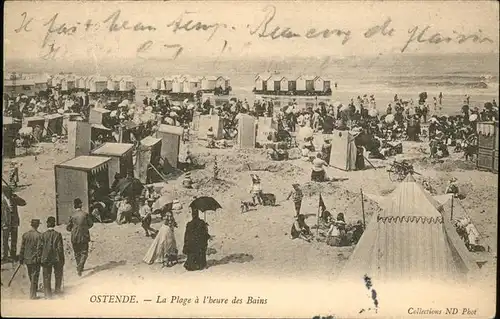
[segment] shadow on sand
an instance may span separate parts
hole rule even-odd
[[[88,269],[86,270],[89,271],[84,277],[88,277],[93,275],[97,273],[102,271],[112,269],[121,266],[125,265],[128,262],[125,260],[123,260],[118,262],[114,261],[111,261],[105,264],[101,265]]]
[[[244,253],[235,253],[237,254],[232,254],[224,257],[219,260],[213,260],[215,259],[209,260],[207,262],[207,267],[211,267],[221,265],[232,263],[242,263],[251,262],[254,258],[252,255]]]

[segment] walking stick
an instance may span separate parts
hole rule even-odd
[[[361,204],[362,208],[363,224],[363,229],[366,229],[365,213],[364,206],[364,200],[362,188],[360,189],[361,195]]]
[[[374,169],[376,170],[376,167],[363,155],[364,158],[373,168]]]
[[[8,287],[10,287],[13,280],[18,272],[22,265],[21,263],[20,263],[15,270],[11,278],[8,283]]]

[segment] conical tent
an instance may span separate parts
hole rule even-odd
[[[378,280],[445,280],[462,281],[477,267],[466,255],[464,244],[458,239],[458,235],[437,209],[435,200],[410,176],[397,187],[395,191],[388,196],[382,207],[384,211],[378,215],[372,217],[365,231],[342,273],[345,278],[353,276],[360,278],[365,274]]]

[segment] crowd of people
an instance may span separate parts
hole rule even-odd
[[[301,108],[295,100],[278,109],[272,99],[256,100],[252,105],[246,100],[232,98],[220,105],[196,96],[193,103],[187,100],[177,103],[162,95],[145,98],[140,106],[126,100],[110,101],[103,97],[91,102],[88,93],[65,95],[52,89],[31,99],[22,95],[15,98],[7,97],[3,114],[21,122],[24,117],[56,113],[79,113],[84,121],[88,119],[92,108],[97,107],[109,110],[111,114],[101,123],[112,132],[99,134],[92,143],[95,148],[108,141],[118,142],[120,129],[135,124],[138,128],[131,131],[129,142],[137,143],[143,137],[152,135],[161,123],[185,128],[184,142],[196,113],[218,115],[223,119],[223,139],[234,139],[237,135],[237,125],[241,114],[271,117],[276,121],[278,140],[287,138],[304,127],[309,127],[314,132],[330,134],[335,130],[349,130],[355,132],[358,156],[362,158],[365,149],[373,157],[381,158],[402,152],[401,140],[420,141],[422,137],[428,137],[431,157],[449,157],[448,146],[455,147],[456,152],[464,152],[467,157],[472,156],[477,121],[498,120],[498,108],[495,101],[486,103],[481,111],[476,107],[472,109],[467,95],[460,115],[448,116],[438,114],[444,96],[434,99],[434,110],[430,110],[426,94],[420,94],[418,103],[402,100],[396,95],[383,114],[377,110],[375,96],[366,94],[350,100],[348,104],[321,102]],[[143,260],[147,263],[161,262],[165,267],[171,267],[179,262],[179,252],[175,238],[175,230],[178,226],[173,213],[173,204],[154,206],[161,196],[152,186],[144,187],[130,172],[125,176],[116,175],[108,192],[96,182],[92,185],[90,212],[82,212],[82,202],[78,197],[74,201],[74,213],[67,226],[67,231],[71,232],[71,242],[75,255],[77,274],[82,275],[89,249],[90,230],[95,222],[115,222],[119,224],[139,222],[146,236],[154,239]],[[30,297],[35,298],[41,266],[45,283],[54,271],[56,279],[55,293],[60,292],[63,273],[64,257],[61,234],[54,230],[55,219],[50,216],[47,222],[48,231],[43,234],[38,233],[39,220],[31,220],[32,229],[23,236],[19,261],[26,264],[31,283]],[[364,225],[359,221],[347,224],[343,212],[334,216],[322,206],[315,236],[306,222],[305,215],[301,213],[303,195],[299,184],[292,184],[293,189],[287,198],[294,202],[295,216],[290,235],[292,239],[300,238],[309,242],[315,238],[333,246],[356,244],[364,230]],[[187,224],[182,252],[187,258],[184,263],[186,270],[201,270],[207,266],[206,255],[209,239],[208,224],[199,218],[199,210],[191,209],[192,220]],[[26,203],[14,195],[10,187],[15,188],[19,180],[15,165],[10,169],[14,172],[9,177],[10,186],[2,188],[2,219],[4,258],[16,259],[17,228],[19,224],[16,208]],[[328,167],[331,148],[327,138],[319,153],[315,149],[312,139],[303,141],[312,163],[311,181],[322,182],[328,180],[324,167]],[[251,193],[253,206],[274,204],[275,200],[263,193],[260,177],[252,175]],[[216,147],[213,128],[209,128],[207,135],[207,147]],[[152,227],[153,215],[161,215],[162,226],[157,230]],[[50,284],[47,284],[45,297],[52,296]],[[182,184],[187,188],[191,187],[192,181],[186,179]],[[193,163],[190,154],[181,163]],[[130,191],[123,193],[124,185],[137,185],[126,188]],[[357,163],[356,168],[362,169],[365,162]],[[449,192],[459,192],[452,184]],[[11,247],[5,246],[10,237]]]

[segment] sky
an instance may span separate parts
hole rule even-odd
[[[5,59],[22,59],[38,61],[49,59],[60,61],[122,59],[172,59],[180,49],[179,58],[213,58],[217,59],[251,57],[302,57],[331,55],[339,57],[389,54],[493,53],[499,50],[499,16],[498,3],[493,1],[458,2],[454,1],[405,2],[401,1],[378,2],[345,1],[286,1],[260,2],[256,1],[160,2],[23,2],[5,2],[4,19],[4,55]],[[214,28],[204,31],[174,31],[174,26],[167,26],[172,22],[178,21],[181,16],[184,23],[191,20],[209,25],[219,24],[218,30],[210,37]],[[271,39],[257,36],[263,29],[259,27],[273,11],[276,16],[267,24],[267,34],[279,26],[278,36],[285,28],[301,37]],[[426,26],[430,26],[420,40],[430,39],[438,31],[441,36],[454,38],[451,42],[437,44],[410,42],[403,53],[401,51],[415,30],[414,40]],[[117,22],[120,27],[126,19],[130,28],[139,23],[145,26],[154,26],[154,31],[135,31],[131,30],[109,31],[112,19],[117,16],[117,10],[121,10]],[[363,34],[371,28],[382,25],[387,19],[391,20],[386,33],[393,29],[391,36],[378,33],[367,39]],[[474,43],[470,40],[458,45],[456,39],[459,34],[470,35],[479,34],[481,38],[488,37],[492,42]],[[328,29],[332,35],[328,38],[307,39],[305,35],[313,28],[318,32]],[[349,39],[343,44],[344,36],[336,36],[333,30],[350,33]],[[85,25],[90,18],[92,24],[86,32]],[[53,26],[44,44],[51,22]],[[23,22],[30,21],[24,29]],[[51,54],[51,44],[56,52]]]

